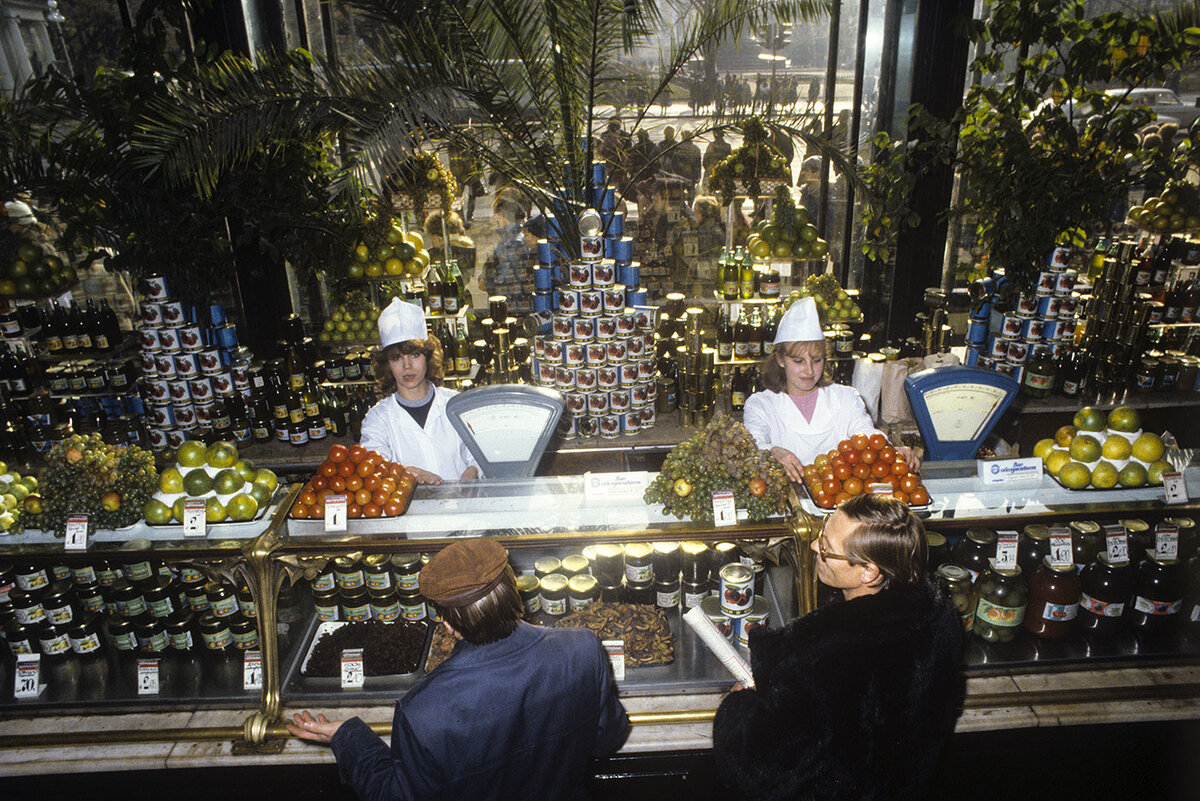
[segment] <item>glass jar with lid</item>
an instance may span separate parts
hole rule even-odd
[[[571,579],[575,576],[587,573],[589,563],[586,557],[581,554],[573,554],[562,558],[559,572]]]
[[[926,536],[928,551],[928,570],[934,571],[941,565],[949,560],[950,556],[950,548],[945,536],[938,532],[930,531],[926,531]]]
[[[1178,516],[1163,519],[1163,523],[1176,526],[1178,530],[1178,554],[1194,554],[1200,545],[1200,531],[1191,517]]]
[[[1135,567],[1146,559],[1146,550],[1154,548],[1154,533],[1147,522],[1143,520],[1130,518],[1119,521],[1125,528],[1128,538],[1128,551],[1131,561]]]
[[[370,554],[363,559],[363,573],[368,591],[373,590],[387,590],[392,588],[393,582],[393,577],[390,558],[387,554]]]
[[[539,579],[532,575],[524,574],[516,577],[516,585],[527,617],[535,614],[540,611]]]
[[[572,575],[568,580],[568,593],[569,611],[574,612],[584,609],[597,599],[599,595],[599,585],[594,576],[584,573]]]
[[[561,573],[561,560],[553,556],[543,556],[536,559],[534,563],[534,567],[535,575],[539,580],[549,575]]]
[[[568,579],[560,573],[550,573],[540,579],[540,601],[541,611],[548,616],[560,617],[566,614],[568,605],[567,592]]]
[[[630,543],[625,546],[625,576],[627,583],[641,585],[652,583],[654,578],[654,571],[651,546],[647,543]]]
[[[1136,568],[1133,599],[1128,614],[1130,623],[1135,630],[1147,633],[1163,633],[1171,630],[1179,619],[1182,608],[1185,582],[1184,565],[1177,560],[1160,560],[1151,554],[1147,560]]]
[[[1023,622],[1024,628],[1036,636],[1051,639],[1059,639],[1067,634],[1078,614],[1081,591],[1079,578],[1072,565],[1053,566],[1048,555],[1030,577],[1027,613]]]
[[[1092,520],[1076,520],[1069,523],[1072,536],[1073,558],[1077,572],[1081,571],[1087,565],[1095,561],[1097,556],[1104,548],[1104,540],[1100,524]]]
[[[1027,609],[1028,589],[1019,567],[1008,569],[999,569],[989,566],[976,583],[978,598],[972,629],[975,634],[987,642],[1006,642],[1012,640],[1023,621]]]
[[[981,527],[972,527],[967,530],[965,534],[955,545],[952,550],[952,562],[964,568],[970,573],[973,582],[978,581],[980,576],[989,569],[989,560],[994,559],[996,552],[996,532],[990,529]]]
[[[1018,548],[1017,562],[1025,575],[1030,576],[1036,571],[1050,552],[1050,529],[1048,525],[1034,523],[1024,527]]]
[[[945,563],[937,567],[935,574],[938,587],[950,600],[961,619],[964,631],[971,631],[978,599],[968,571],[962,566],[951,563]]]
[[[1077,624],[1080,628],[1100,634],[1110,634],[1119,630],[1124,624],[1126,609],[1134,589],[1134,569],[1129,562],[1110,563],[1107,552],[1101,552],[1093,563],[1086,566],[1080,573],[1080,604]]]

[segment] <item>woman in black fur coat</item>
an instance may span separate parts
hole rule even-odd
[[[756,687],[731,693],[721,704],[714,721],[714,750],[718,768],[726,782],[748,799],[880,800],[917,799],[936,765],[943,743],[953,731],[962,695],[960,618],[925,576],[927,549],[923,526],[904,503],[870,494],[850,499],[828,518],[821,536],[814,542],[819,580],[841,590],[846,600],[799,618],[779,632],[756,628],[750,636],[751,664]]]

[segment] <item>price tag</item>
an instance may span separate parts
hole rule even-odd
[[[737,513],[735,497],[733,492],[729,490],[719,490],[712,493],[713,516],[715,525],[720,526],[736,525],[737,520]]]
[[[206,513],[206,501],[202,499],[187,499],[184,503],[183,532],[186,537],[205,537],[207,520]]]
[[[1017,554],[1018,532],[1014,531],[998,531],[995,564],[995,568],[999,570],[1011,570],[1017,566]]]
[[[246,652],[244,656],[243,673],[243,686],[244,690],[258,690],[262,689],[262,672],[261,655],[260,651],[254,650]]]
[[[160,692],[159,669],[159,659],[138,659],[137,668],[137,689],[139,695],[156,695]]]
[[[1182,473],[1173,472],[1171,473],[1164,473],[1162,477],[1165,495],[1165,502],[1168,504],[1179,504],[1188,502],[1189,498],[1185,482]]]
[[[42,689],[40,682],[40,654],[19,654],[17,658],[14,676],[14,699],[37,698]]]
[[[1161,561],[1178,559],[1178,527],[1174,525],[1161,523],[1156,526],[1155,541],[1155,558]]]
[[[325,502],[325,532],[345,532],[347,525],[347,495],[328,495]]]
[[[68,515],[65,524],[65,540],[64,545],[66,550],[86,550],[89,522],[89,515],[82,513]]]
[[[343,650],[341,660],[341,689],[361,689],[364,684],[363,650],[359,648]]]
[[[614,672],[615,679],[619,681],[625,679],[625,651],[624,640],[603,640],[602,644],[608,656]]]
[[[1103,526],[1105,536],[1108,560],[1110,564],[1120,564],[1129,562],[1128,539],[1128,533],[1124,526],[1119,524],[1112,524]]]
[[[1065,527],[1051,527],[1050,532],[1050,558],[1052,566],[1063,567],[1073,565],[1073,548],[1070,530]]]
[[[869,485],[868,492],[873,495],[891,496],[895,490],[890,484],[884,483],[873,483]]]

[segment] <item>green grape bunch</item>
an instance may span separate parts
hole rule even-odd
[[[141,520],[143,508],[158,488],[158,476],[152,453],[134,445],[113,445],[105,443],[98,433],[87,435],[73,434],[51,448],[40,477],[38,494],[27,497],[22,521],[26,527],[54,532],[58,536],[64,536],[67,515],[84,512],[90,516],[89,527],[96,529],[118,529]]]
[[[764,450],[760,450],[744,425],[719,413],[703,430],[675,447],[667,456],[661,470],[644,493],[646,503],[662,503],[666,513],[700,522],[712,522],[712,491],[733,490],[737,508],[746,510],[751,520],[758,521],[785,511],[788,482],[781,466]]]

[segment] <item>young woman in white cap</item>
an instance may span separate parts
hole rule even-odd
[[[405,466],[420,483],[438,484],[444,481],[467,480],[479,477],[478,467],[446,416],[446,402],[456,391],[434,386],[442,379],[443,352],[438,338],[428,335],[422,308],[393,297],[392,302],[379,316],[380,349],[374,356],[374,372],[384,398],[369,410],[362,423],[361,445]]]
[[[793,482],[802,482],[802,465],[812,463],[817,455],[837,448],[839,442],[856,434],[881,433],[875,427],[858,392],[851,387],[832,384],[824,369],[826,348],[814,299],[802,298],[793,303],[780,321],[774,343],[774,353],[763,362],[762,375],[765,391],[754,394],[745,402],[743,422],[760,448],[769,450]],[[910,449],[899,446],[896,451],[904,456],[911,468],[916,469],[920,464]]]

